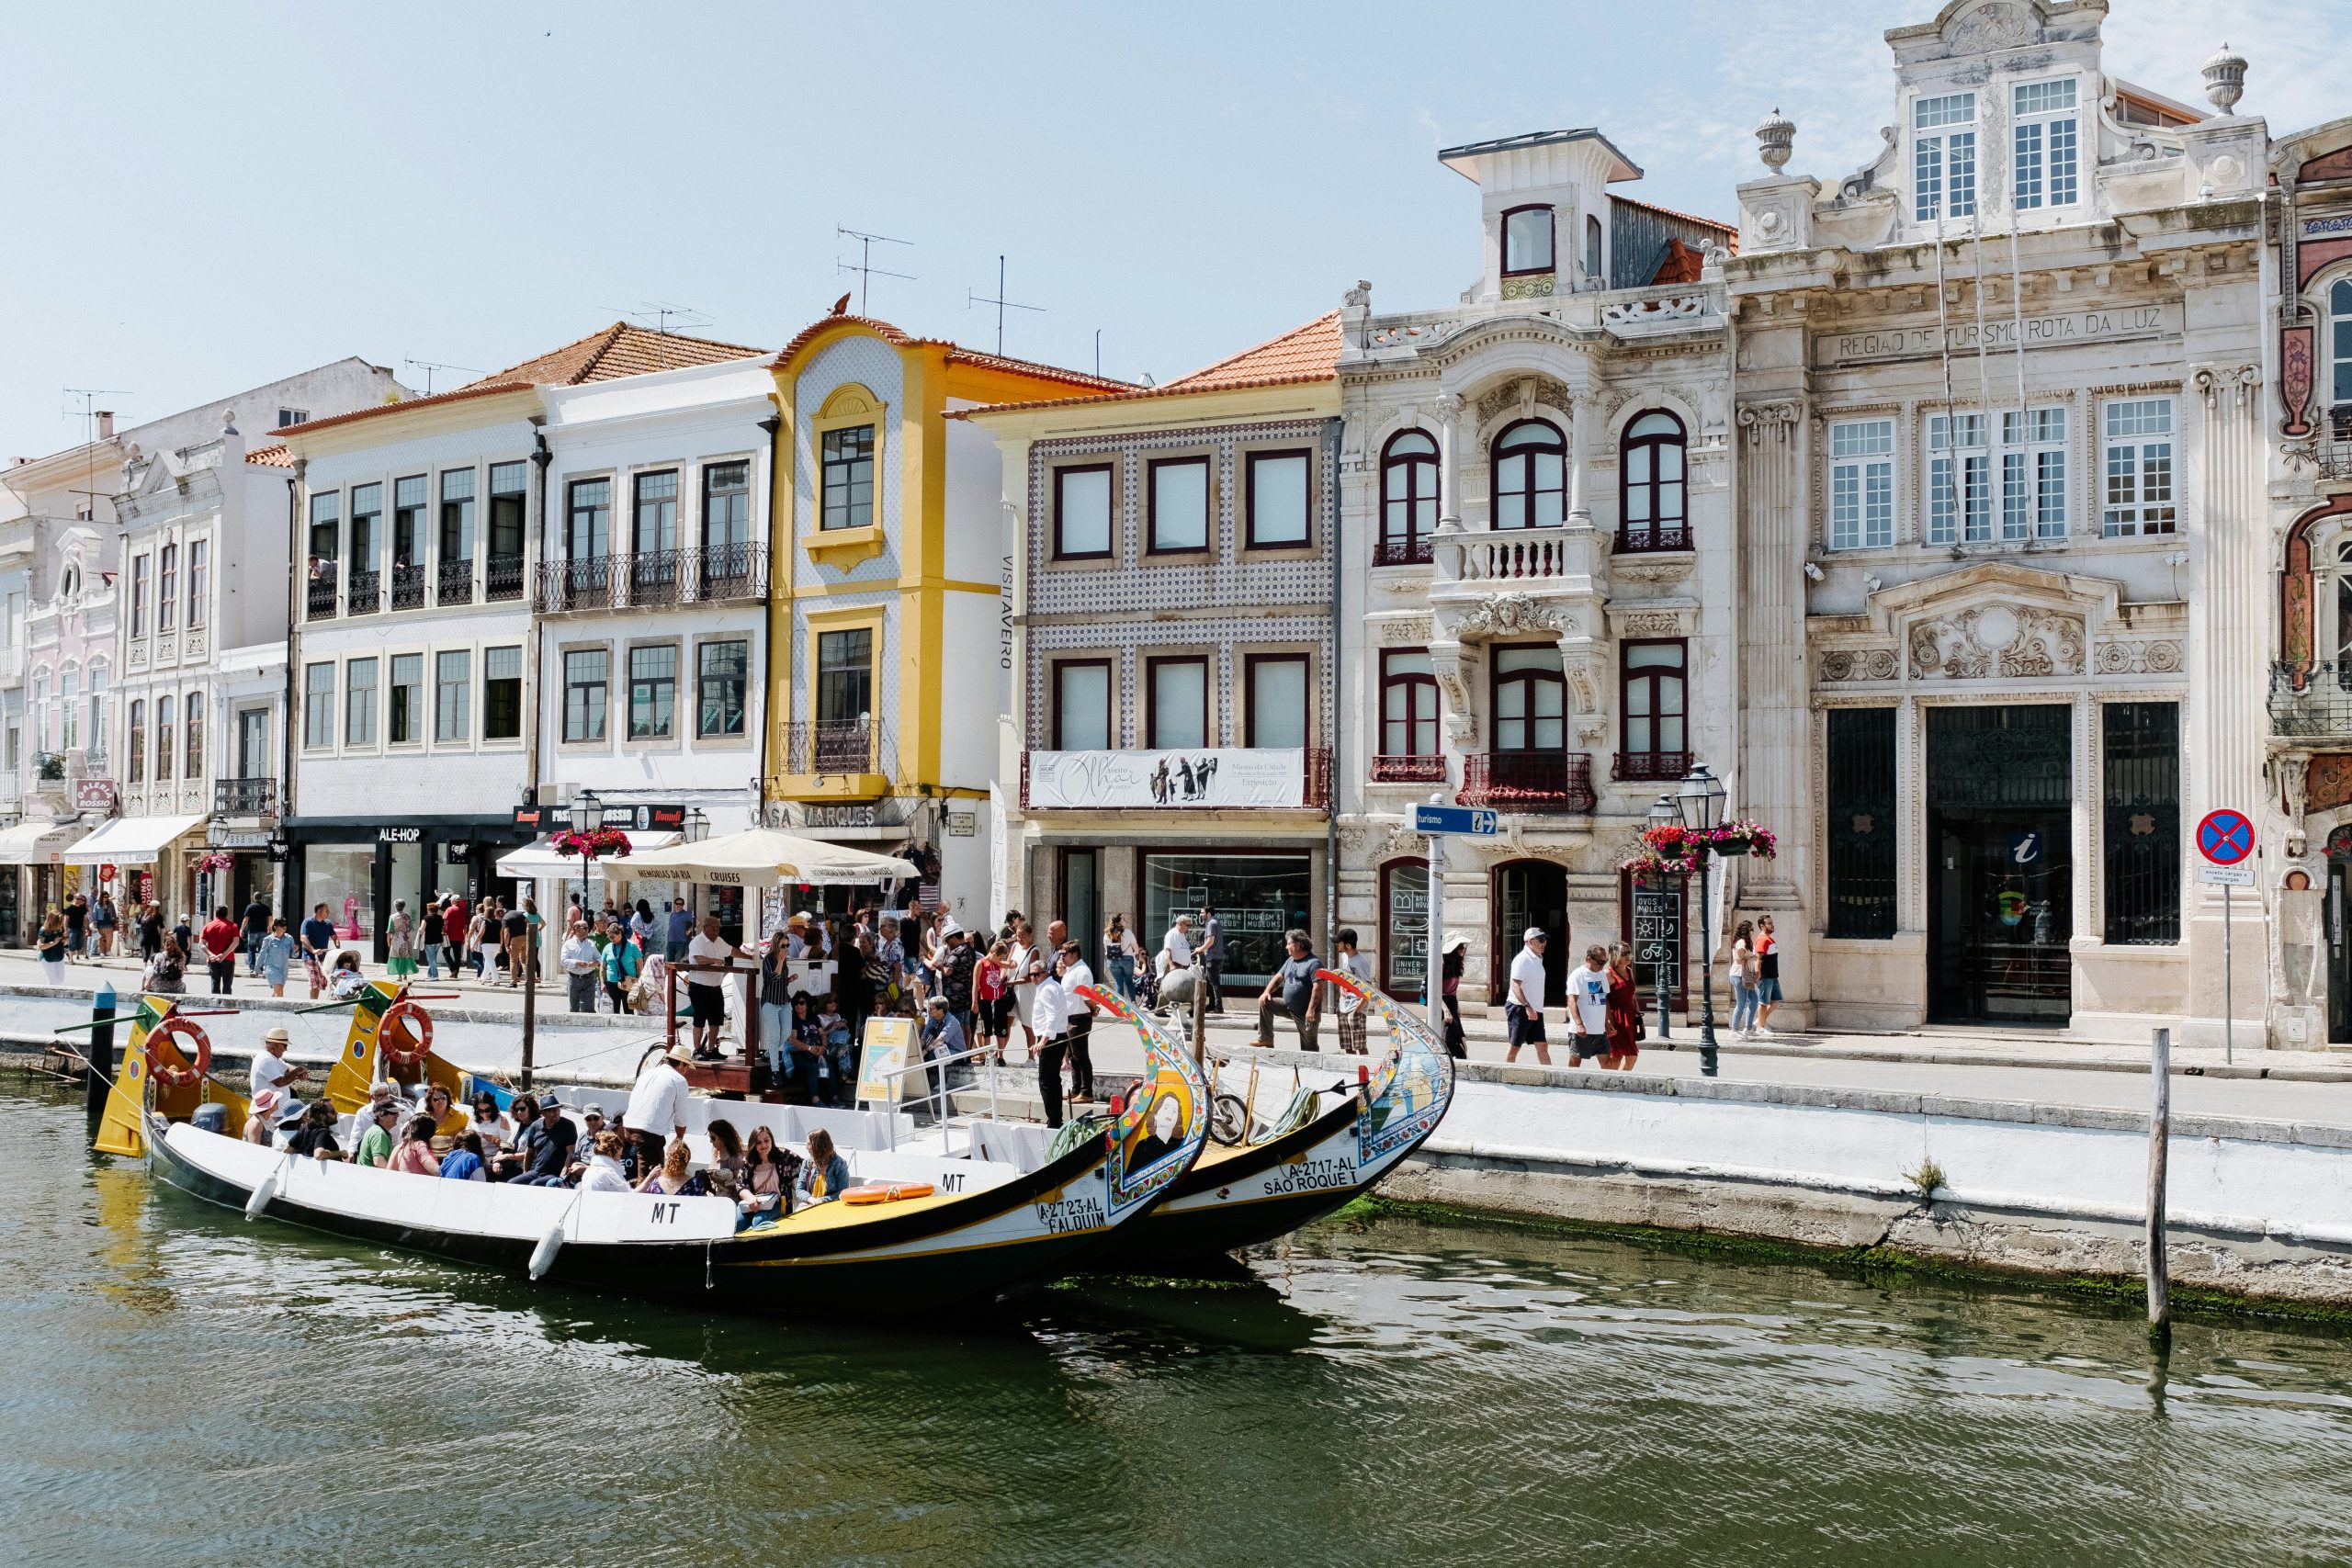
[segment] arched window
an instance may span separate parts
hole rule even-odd
[[[2329,291],[2330,411],[2346,411],[2336,415],[2339,420],[2352,421],[2352,277],[2336,280]]]
[[[185,698],[185,755],[182,777],[190,781],[199,781],[204,775],[204,732],[205,701],[202,693],[191,692]]]
[[[1438,447],[1429,434],[1417,429],[1407,429],[1392,437],[1384,450],[1381,467],[1382,536],[1375,547],[1374,565],[1393,565],[1430,561],[1430,538],[1435,530],[1439,505]]]
[[[1623,550],[1688,549],[1690,546],[1686,510],[1685,431],[1681,422],[1670,412],[1655,409],[1637,415],[1626,427],[1621,444],[1621,501],[1619,548]]]
[[[146,705],[143,700],[134,700],[130,706],[128,735],[128,783],[138,784],[144,781]]]
[[[172,780],[175,752],[174,699],[167,695],[156,698],[156,732],[155,777],[159,783]]]
[[[1566,510],[1565,440],[1557,428],[1540,419],[1511,423],[1496,440],[1492,447],[1494,526],[1499,530],[1563,525]]]

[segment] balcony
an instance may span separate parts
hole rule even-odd
[[[1593,812],[1598,805],[1591,780],[1591,759],[1587,754],[1558,751],[1493,751],[1469,754],[1465,759],[1464,784],[1457,798],[1460,805],[1489,807],[1505,812],[1536,814],[1580,814]]]
[[[485,581],[485,599],[489,602],[514,601],[524,597],[526,582],[524,557],[518,555],[509,556],[492,555],[489,559]]]
[[[1445,761],[1442,754],[1379,754],[1372,758],[1370,778],[1373,783],[1443,783],[1447,777]]]
[[[1329,811],[1331,798],[1331,753],[1329,748],[1224,748],[1023,751],[1020,799],[1024,812],[1091,811],[1242,810]]]
[[[2313,439],[2313,452],[2320,478],[2326,479],[2352,479],[2352,404],[2343,404],[2327,409],[2321,417]]]
[[[439,562],[436,569],[435,604],[442,606],[466,605],[475,602],[474,566],[470,557],[461,559],[446,559]]]
[[[1685,524],[1620,531],[1613,539],[1612,553],[1620,555],[1651,554],[1691,551],[1695,547],[1691,529]]]
[[[306,585],[306,619],[313,622],[335,617],[338,585],[336,570],[331,562],[315,568]]]
[[[628,608],[648,608],[763,599],[767,593],[765,547],[747,543],[687,549],[589,558],[542,563],[539,571],[539,609],[548,614]]]
[[[1434,548],[1432,540],[1427,536],[1409,539],[1382,539],[1374,544],[1372,563],[1375,567],[1422,565],[1430,564],[1433,559]]]
[[[2337,661],[2280,661],[2272,666],[2268,699],[2271,733],[2278,736],[2352,739],[2352,660]]]
[[[1616,782],[1679,781],[1691,770],[1692,754],[1687,751],[1619,751],[1613,756],[1611,777]]]
[[[356,567],[348,573],[348,584],[345,598],[345,614],[354,616],[379,613],[381,609],[382,572]]]
[[[1591,529],[1541,528],[1493,530],[1442,537],[1434,542],[1444,547],[1453,570],[1444,575],[1465,583],[1521,583],[1534,580],[1559,580],[1589,573]]]
[[[842,723],[803,721],[786,725],[780,774],[773,783],[776,797],[790,800],[870,800],[888,793],[895,766],[895,746],[888,726],[870,719]]]
[[[269,818],[275,816],[277,808],[275,778],[220,779],[215,782],[212,815],[219,818]]]
[[[395,611],[422,608],[425,603],[426,568],[416,565],[395,565],[390,575],[390,607]]]

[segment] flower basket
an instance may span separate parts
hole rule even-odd
[[[619,829],[601,829],[594,832],[566,830],[550,836],[549,845],[559,854],[568,858],[585,855],[591,858],[626,858],[631,852],[631,844],[627,833]]]
[[[1743,819],[1727,822],[1708,835],[1710,851],[1720,855],[1752,855],[1761,858],[1775,858],[1778,843],[1772,832],[1757,822]]]

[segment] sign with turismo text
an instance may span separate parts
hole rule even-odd
[[[1462,835],[1490,838],[1498,834],[1498,815],[1494,809],[1419,804],[1414,809],[1412,830],[1420,835]]]

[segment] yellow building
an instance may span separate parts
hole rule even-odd
[[[989,919],[990,850],[997,826],[989,801],[998,716],[1011,697],[1010,524],[1001,502],[1001,457],[991,436],[949,415],[960,408],[1117,389],[1126,384],[911,336],[885,322],[837,313],[804,329],[774,361],[778,411],[791,438],[778,444],[770,642],[769,735],[763,784],[770,824],[808,836],[889,851],[911,842],[933,851],[946,906],[968,925]]]

